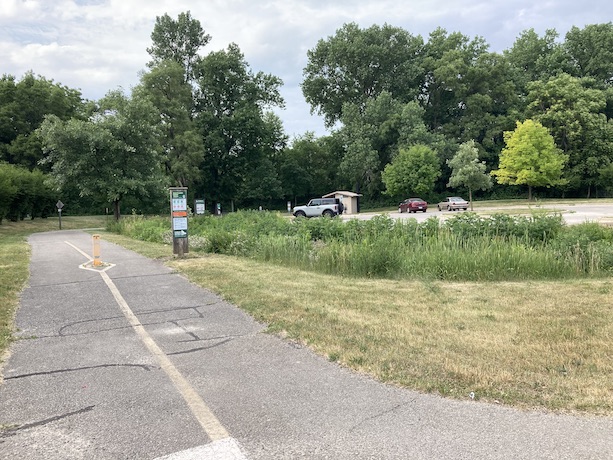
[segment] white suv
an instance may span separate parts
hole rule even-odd
[[[343,206],[338,198],[318,198],[314,199],[311,199],[307,205],[293,207],[293,215],[296,217],[308,217],[325,216],[332,217],[343,213]]]

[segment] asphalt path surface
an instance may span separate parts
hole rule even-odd
[[[470,399],[450,400],[385,385],[331,363],[296,344],[264,333],[264,326],[210,292],[195,286],[162,264],[102,240],[101,260],[112,265],[92,269],[86,264],[92,247],[92,236],[75,230],[31,235],[31,276],[16,317],[19,340],[13,343],[0,388],[0,458],[21,459],[339,459],[613,459],[613,417],[574,416],[516,410]]]

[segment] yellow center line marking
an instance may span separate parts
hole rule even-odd
[[[227,431],[191,385],[182,375],[145,329],[137,317],[132,311],[116,286],[106,272],[100,271],[100,275],[111,292],[127,320],[141,340],[157,360],[162,370],[166,373],[173,383],[202,427],[204,431],[212,441],[219,441],[230,437]],[[79,252],[91,261],[91,257],[69,242],[65,242]]]

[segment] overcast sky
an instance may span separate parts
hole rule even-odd
[[[300,89],[307,50],[314,48],[318,40],[332,36],[344,23],[355,22],[364,28],[386,23],[427,39],[430,32],[440,26],[451,32],[458,31],[470,37],[481,36],[489,43],[491,51],[500,52],[511,47],[521,31],[532,28],[541,36],[549,28],[556,29],[561,38],[573,26],[613,22],[613,0],[603,0],[303,0],[0,0],[0,73],[13,75],[19,79],[28,71],[81,91],[85,98],[95,100],[104,96],[107,91],[121,87],[127,92],[138,83],[138,75],[150,58],[145,49],[151,45],[150,36],[157,17],[166,13],[176,20],[179,13],[188,11],[213,38],[202,54],[223,49],[233,42],[239,46],[253,72],[261,71],[280,77],[284,82],[282,92],[287,108],[279,113],[290,136],[312,131],[319,135],[326,134],[321,118],[311,115]]]

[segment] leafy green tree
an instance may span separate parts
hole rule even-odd
[[[613,161],[613,124],[606,117],[607,98],[605,90],[594,88],[594,80],[586,78],[580,79],[564,73],[545,82],[541,81],[532,82],[529,86],[527,113],[550,130],[558,147],[569,156],[567,177],[570,181],[569,186],[574,189],[584,191],[589,198],[593,187],[599,182],[599,170]]]
[[[334,134],[330,136],[315,137],[314,133],[309,132],[295,138],[289,147],[283,149],[277,159],[278,163],[279,176],[283,185],[283,196],[297,204],[299,200],[305,200],[312,197],[321,196],[337,189],[339,185],[338,172],[341,155],[338,153],[344,151],[343,143],[338,134]]]
[[[152,68],[157,66],[166,61],[172,61],[178,63],[184,70],[184,83],[193,82],[197,77],[198,68],[202,58],[198,53],[200,49],[208,44],[211,38],[203,29],[199,21],[191,17],[191,12],[180,13],[176,21],[167,14],[156,17],[156,22],[151,37],[153,44],[147,51],[153,58],[147,65]]]
[[[152,188],[162,187],[158,148],[157,129],[159,114],[149,101],[139,98],[128,98],[116,90],[99,101],[99,110],[88,120],[71,119],[65,122],[53,115],[47,117],[39,129],[39,133],[48,156],[46,160],[51,164],[51,173],[59,189],[76,186],[81,196],[95,197],[103,194],[113,205],[115,218],[120,219],[120,203],[124,196],[131,194],[148,195]]]
[[[601,24],[590,24],[581,29],[577,27],[572,27],[565,37],[564,47],[569,55],[568,62],[572,65],[574,70],[573,74],[579,77],[592,77],[602,85],[613,86],[613,22]]]
[[[528,185],[528,199],[532,200],[532,186],[543,186],[548,187],[565,184],[566,180],[562,178],[563,168],[569,157],[556,148],[554,141],[548,130],[539,123],[529,119],[522,123],[518,121],[516,128],[513,132],[508,131],[504,133],[506,147],[501,152],[499,164],[499,169],[492,171],[491,174],[497,177],[497,181],[502,184],[515,185]]]
[[[565,49],[557,40],[559,36],[555,29],[547,29],[541,38],[532,28],[522,32],[510,49],[504,51],[504,55],[512,66],[517,69],[516,80],[519,84],[520,92],[525,93],[527,84],[533,81],[546,80],[562,72],[568,72],[571,67]]]
[[[486,53],[488,46],[482,38],[478,37],[472,39],[460,33],[456,32],[450,34],[444,29],[438,28],[430,34],[427,42],[424,47],[422,61],[425,72],[425,76],[421,88],[419,99],[425,109],[424,120],[431,130],[437,131],[457,120],[462,114],[464,107],[465,97],[469,90],[466,77],[475,60],[482,54]]]
[[[30,171],[22,166],[11,165],[6,163],[0,163],[0,224],[5,217],[13,221],[23,220],[28,214],[32,220],[37,217],[47,217],[53,210],[55,201],[53,192],[46,184],[46,176],[39,170]]]
[[[37,77],[29,71],[19,82],[12,76],[5,75],[0,78],[0,159],[12,164],[21,165],[31,170],[38,167],[38,163],[42,158],[42,150],[40,140],[34,135],[34,131],[38,128],[47,114],[53,114],[63,120],[78,116],[83,112],[84,108],[80,92],[55,83],[42,77]]]
[[[328,126],[332,126],[342,117],[345,104],[353,104],[362,108],[368,100],[386,91],[399,101],[408,102],[416,97],[423,78],[419,55],[423,46],[423,38],[413,36],[403,29],[386,25],[361,29],[356,23],[350,23],[337,30],[335,35],[319,41],[314,49],[307,51],[308,63],[304,70],[303,93],[313,112],[323,115]]]
[[[279,78],[260,72],[253,74],[237,45],[231,44],[226,50],[210,53],[202,62],[199,72],[196,122],[204,145],[204,159],[200,168],[202,172],[197,190],[214,201],[233,200],[240,197],[244,191],[243,184],[247,177],[254,174],[263,158],[269,157],[274,153],[270,151],[283,143],[282,135],[279,131],[279,124],[266,115],[271,108],[277,106],[282,107],[284,103],[278,89],[282,83]]]
[[[340,132],[345,142],[345,152],[339,167],[339,174],[353,186],[357,193],[364,186],[369,193],[375,195],[381,192],[381,186],[380,175],[385,165],[389,163],[397,150],[397,146],[400,134],[403,104],[392,98],[391,94],[385,91],[377,96],[367,100],[363,108],[356,104],[346,104],[341,119],[343,126]]]
[[[149,99],[158,110],[161,118],[160,122],[162,154],[161,159],[165,172],[173,185],[186,187],[194,183],[201,174],[199,168],[204,158],[204,145],[194,118],[196,114],[194,104],[193,89],[192,85],[184,80],[185,69],[175,61],[168,60],[161,62],[142,75],[140,85],[134,90],[135,94]]]
[[[392,162],[385,167],[382,176],[383,181],[386,187],[386,194],[396,197],[414,195],[429,196],[432,192],[435,182],[441,174],[439,161],[436,152],[427,146],[423,145],[415,145],[408,148],[402,148]]]
[[[17,186],[14,180],[14,166],[0,162],[0,225],[3,219],[7,216],[12,203],[17,193]]]
[[[447,162],[452,171],[449,181],[447,185],[454,188],[461,187],[467,187],[469,192],[469,200],[471,207],[471,212],[473,209],[473,199],[472,194],[473,190],[489,190],[492,186],[492,181],[491,176],[486,173],[486,167],[485,162],[479,161],[479,153],[474,139],[461,144],[455,156]]]

